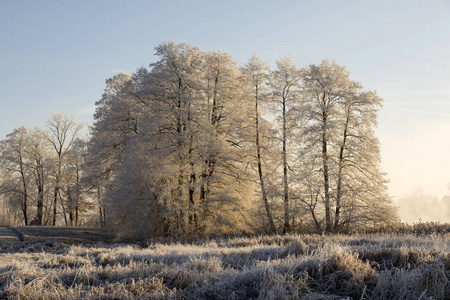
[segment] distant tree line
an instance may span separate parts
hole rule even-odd
[[[132,75],[121,73],[107,80],[104,94],[97,104],[89,139],[80,139],[78,124],[71,118],[57,113],[49,122],[47,131],[18,128],[1,143],[1,192],[9,210],[13,211],[26,224],[79,225],[80,213],[95,215],[99,225],[108,226],[120,234],[137,238],[157,236],[193,236],[261,232],[340,232],[362,227],[384,226],[397,221],[397,213],[387,192],[386,175],[380,171],[379,142],[375,135],[377,113],[383,101],[372,91],[366,91],[360,83],[351,80],[345,68],[327,60],[301,69],[294,65],[290,57],[278,60],[273,70],[255,54],[246,64],[240,65],[233,60],[230,54],[218,51],[205,52],[186,43],[168,42],[156,47],[157,62],[135,71]]]

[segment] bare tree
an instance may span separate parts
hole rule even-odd
[[[26,143],[28,139],[28,133],[26,127],[20,127],[19,129],[15,129],[12,133],[8,134],[6,139],[0,142],[0,159],[6,179],[3,180],[0,186],[0,193],[15,196],[13,197],[20,196],[21,200],[20,205],[23,217],[24,224],[28,225],[29,222],[28,217],[29,195],[28,186],[28,169],[26,159]]]
[[[82,128],[82,124],[76,122],[74,116],[70,116],[60,113],[54,113],[52,119],[47,121],[48,129],[47,139],[56,154],[56,167],[54,171],[54,177],[55,181],[54,185],[53,204],[53,212],[52,225],[55,226],[56,224],[57,209],[58,197],[60,197],[60,185],[63,174],[64,176],[65,169],[64,160],[67,153],[71,147],[77,135]],[[61,203],[67,226],[67,221],[65,211],[65,207],[63,203]]]
[[[33,221],[33,225],[44,225],[44,215],[46,187],[49,173],[53,170],[53,161],[50,152],[49,146],[46,139],[46,136],[42,129],[35,127],[30,131],[27,151],[27,155],[29,158],[29,166],[32,173],[34,184],[36,191],[36,216]]]
[[[83,167],[87,157],[87,141],[79,137],[74,140],[73,147],[69,151],[67,155],[67,174],[64,178],[64,190],[67,200],[67,204],[70,226],[79,226],[79,218],[80,212],[83,206],[82,199],[83,190],[82,189],[82,181]]]

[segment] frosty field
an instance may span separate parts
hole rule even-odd
[[[94,243],[72,244],[52,238],[42,239],[29,239],[24,242],[0,243],[0,298],[13,299],[231,299],[450,299],[450,288],[448,282],[450,275],[450,242],[448,233],[416,234],[412,232],[405,234],[359,234],[351,236],[289,235],[209,239],[186,242],[150,242],[145,245]]]

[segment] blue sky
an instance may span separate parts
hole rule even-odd
[[[131,72],[141,66],[146,66],[155,61],[154,48],[163,41],[188,42],[205,50],[219,49],[230,52],[237,61],[244,63],[255,50],[262,58],[272,61],[291,53],[298,67],[320,62],[324,58],[334,59],[338,64],[346,65],[354,80],[360,81],[366,88],[376,90],[385,99],[384,108],[380,113],[378,135],[382,144],[383,169],[389,173],[391,194],[397,198],[421,188],[425,192],[440,197],[449,192],[445,186],[450,180],[450,1],[331,1],[233,1],[83,1],[40,1],[0,0],[0,140],[19,126],[43,126],[52,113],[58,111],[76,115],[79,121],[91,122],[95,101],[100,99],[106,79],[121,71]]]

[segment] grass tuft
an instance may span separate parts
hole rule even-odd
[[[447,233],[441,235],[434,232],[429,235],[366,234],[325,236],[313,235],[279,235],[254,237],[222,238],[184,242],[151,242],[146,246],[119,244],[69,244],[61,240],[47,241],[29,239],[25,242],[0,246],[0,298],[13,299],[237,299],[439,299],[449,299],[450,249]]]

